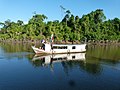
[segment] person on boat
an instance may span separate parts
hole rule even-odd
[[[41,42],[42,44],[41,49],[45,50],[45,42],[44,38]]]

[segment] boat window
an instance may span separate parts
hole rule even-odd
[[[67,60],[67,57],[64,57],[63,60]]]
[[[45,57],[44,57],[40,59],[42,62],[45,62]]]
[[[52,58],[53,61],[56,61],[58,59],[56,58]]]
[[[57,46],[53,46],[53,49],[57,49]]]
[[[75,59],[75,56],[72,56],[72,59]]]
[[[53,49],[67,49],[67,46],[53,46]]]
[[[74,46],[72,46],[72,49],[76,49],[76,47]]]
[[[58,58],[58,60],[62,60],[62,58]]]
[[[52,58],[53,61],[60,60],[67,60],[67,57],[61,57],[57,58]]]

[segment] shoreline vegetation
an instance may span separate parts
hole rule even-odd
[[[119,45],[120,47],[120,41],[114,40],[115,41],[104,40],[106,41],[102,40],[98,41],[92,40],[87,41],[86,42],[84,41],[80,41],[82,42],[78,41],[71,42],[69,41],[56,41],[53,43],[58,44],[81,44],[86,43],[88,45]],[[20,43],[25,44],[31,44],[38,45],[42,42],[39,40],[14,40],[10,39],[12,40],[8,39],[10,40],[6,39],[8,40],[0,40],[0,43],[11,43],[16,44]]]
[[[110,19],[106,20],[106,16],[104,14],[102,9],[98,9],[87,14],[82,16],[83,17],[75,16],[69,11],[71,10],[64,10],[65,14],[65,15],[61,21],[57,20],[44,22],[46,21],[43,20],[47,19],[47,16],[39,14],[35,14],[28,22],[28,24],[24,24],[24,22],[20,20],[19,20],[16,22],[14,22],[10,20],[9,19],[4,22],[0,22],[0,27],[1,25],[0,32],[0,42],[5,42],[12,43],[10,42],[17,43],[32,43],[36,44],[41,42],[39,41],[43,39],[49,42],[50,38],[50,37],[53,33],[54,37],[54,42],[57,43],[66,43],[73,44],[84,43],[86,40],[87,44],[97,45],[95,44],[104,45],[108,45],[113,44],[120,45],[120,20],[119,18],[115,18],[111,20]]]

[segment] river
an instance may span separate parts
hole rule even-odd
[[[69,54],[55,55],[46,55],[36,56],[31,48],[31,45],[27,44],[20,44],[22,43],[16,44],[4,43],[0,43],[0,90],[120,90],[120,46],[112,45],[97,46],[99,45],[91,46],[87,46],[87,51],[84,53]]]

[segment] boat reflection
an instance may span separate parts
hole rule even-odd
[[[45,55],[41,56],[37,55],[34,56],[32,60],[34,62],[38,61],[39,59],[41,63],[40,65],[45,66],[45,65],[49,65],[50,63],[50,65],[54,63],[68,61],[85,61],[85,53],[73,53],[69,54],[59,54]]]

